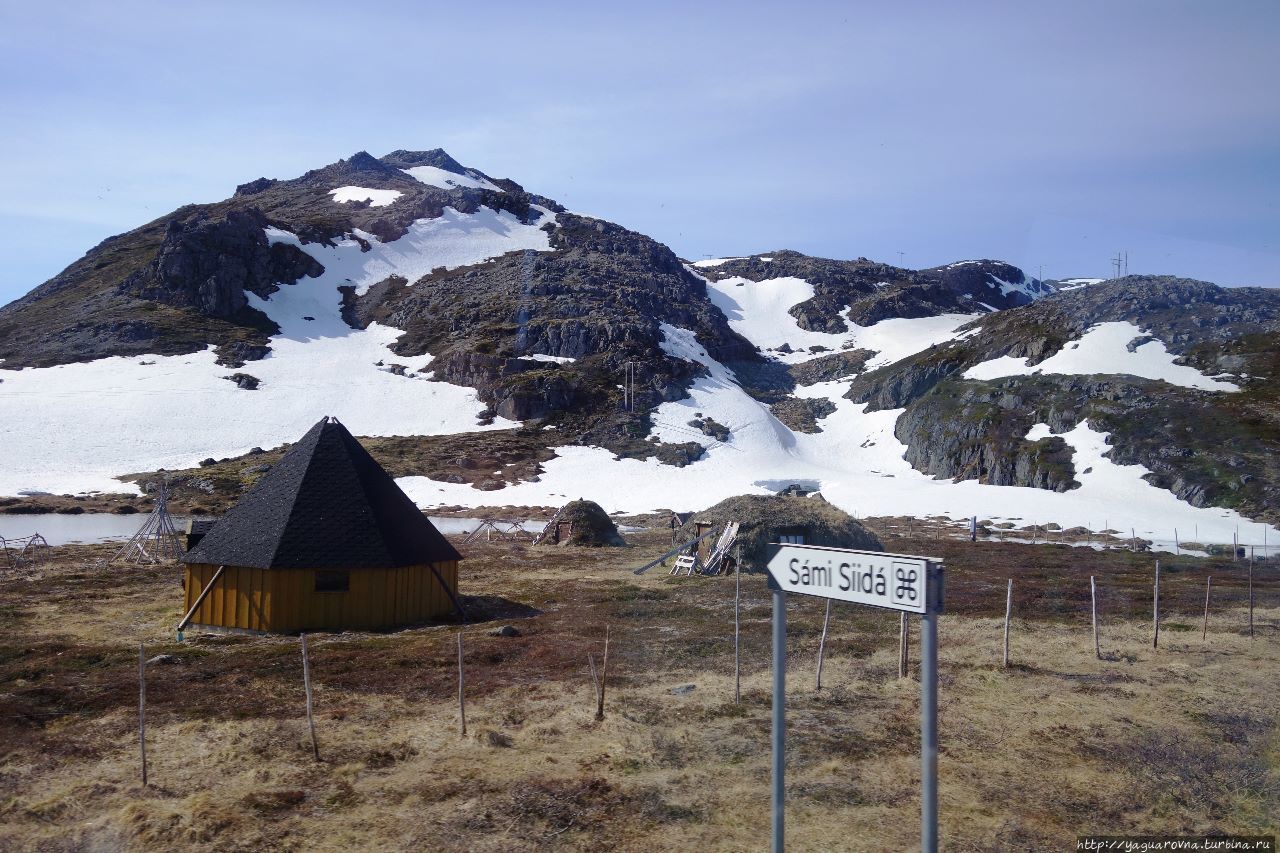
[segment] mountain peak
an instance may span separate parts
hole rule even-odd
[[[420,166],[432,166],[458,174],[467,174],[468,170],[441,148],[437,148],[424,151],[397,150],[390,153],[381,158],[381,163],[401,169],[405,169]]]

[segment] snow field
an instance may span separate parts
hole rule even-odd
[[[397,190],[364,188],[355,186],[345,186],[330,190],[334,203],[358,202],[369,201],[371,207],[380,207],[390,205],[404,193]]]
[[[847,332],[834,334],[804,330],[789,312],[792,307],[813,297],[814,289],[810,283],[801,278],[783,277],[755,282],[739,277],[731,277],[715,282],[707,282],[708,296],[728,319],[730,327],[753,343],[758,349],[785,363],[801,363],[828,352],[809,352],[809,347],[820,346],[831,352],[851,348],[873,349],[877,354],[868,364],[869,369],[892,363],[936,344],[953,339],[957,327],[974,319],[980,314],[950,314],[927,318],[886,320],[867,328],[845,320]],[[788,344],[794,351],[790,353],[769,352]]]
[[[418,166],[402,170],[420,182],[431,186],[446,189],[466,188],[485,189],[502,192],[501,188],[478,174],[461,174],[452,172],[433,166]]]
[[[428,380],[415,372],[429,363],[431,356],[400,357],[389,349],[402,332],[376,323],[363,330],[352,329],[341,319],[339,285],[351,284],[360,292],[391,275],[402,275],[411,283],[432,270],[473,264],[516,250],[551,251],[546,232],[485,207],[470,216],[447,208],[441,219],[416,221],[404,237],[385,245],[371,235],[357,233],[371,246],[366,253],[355,238],[340,239],[334,246],[301,242],[294,234],[267,228],[268,240],[296,245],[326,267],[323,275],[282,286],[266,299],[247,293],[251,306],[263,311],[281,327],[267,358],[236,369],[217,366],[212,349],[184,356],[115,357],[83,363],[5,373],[0,389],[0,445],[7,451],[0,472],[0,495],[33,491],[62,493],[131,491],[113,476],[143,471],[194,467],[201,458],[241,455],[254,446],[269,447],[296,440],[322,416],[334,415],[357,435],[425,435],[507,428],[517,425],[500,418],[487,428],[476,425],[483,407],[472,389]],[[224,378],[239,371],[261,379],[259,389],[246,392]],[[385,365],[405,364],[406,376],[393,375]]]
[[[1143,466],[1117,466],[1106,455],[1105,435],[1082,424],[1062,437],[1074,448],[1080,488],[1063,494],[1028,488],[990,486],[971,481],[935,480],[911,468],[893,429],[902,410],[871,412],[844,397],[849,380],[796,387],[796,397],[830,400],[837,410],[819,421],[822,433],[794,434],[738,386],[732,372],[709,356],[691,331],[663,324],[665,352],[706,365],[710,375],[696,380],[687,399],[662,405],[654,412],[652,435],[671,443],[695,440],[708,448],[702,459],[680,470],[651,460],[616,459],[601,447],[560,447],[537,481],[504,488],[500,498],[462,484],[439,483],[424,477],[403,478],[400,483],[420,505],[451,504],[477,507],[496,499],[506,504],[556,505],[581,496],[597,501],[611,511],[643,512],[663,508],[699,510],[738,493],[772,493],[780,482],[817,481],[826,500],[855,515],[945,516],[963,520],[972,515],[1022,526],[1055,522],[1065,527],[1133,529],[1160,548],[1172,551],[1175,527],[1186,532],[1197,527],[1204,542],[1230,542],[1236,527],[1258,528],[1231,510],[1195,508],[1142,480]],[[736,329],[759,347],[818,340],[797,326],[786,310],[812,295],[812,288],[796,278],[738,285],[732,280],[708,284],[708,291]],[[879,352],[873,364],[889,363],[945,340],[978,334],[980,330],[955,331],[974,317],[956,314],[945,318],[884,321],[868,328],[852,327],[848,335],[822,335],[833,342],[848,340]],[[686,425],[697,414],[714,419],[732,430],[728,441],[721,444]],[[1034,440],[1045,436],[1039,426],[1028,436]]]
[[[1029,365],[1027,359],[1004,356],[975,365],[964,373],[965,378],[985,380],[1021,375],[1049,374],[1062,375],[1087,375],[1102,374],[1129,375],[1166,382],[1183,387],[1228,392],[1238,391],[1239,387],[1229,382],[1208,377],[1191,367],[1174,363],[1174,357],[1159,340],[1151,340],[1129,351],[1126,345],[1145,334],[1140,328],[1130,322],[1107,322],[1095,325],[1078,340],[1068,344],[1059,352],[1036,365]]]

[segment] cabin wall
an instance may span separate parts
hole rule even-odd
[[[453,613],[453,604],[428,564],[388,569],[354,569],[349,572],[349,589],[344,592],[315,592],[315,569],[261,569],[229,566],[193,616],[191,624],[281,633],[309,630],[353,630],[386,628],[438,619]],[[190,608],[218,568],[204,563],[187,565],[184,612]],[[433,564],[445,582],[456,594],[458,569],[456,560]]]

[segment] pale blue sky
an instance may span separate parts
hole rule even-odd
[[[1108,275],[1110,256],[1127,247],[1132,272],[1174,273],[1232,284],[1280,285],[1280,4],[1274,2],[868,3],[689,4],[525,3],[95,3],[37,4],[5,0],[0,7],[0,160],[7,168],[0,200],[0,302],[9,301],[57,272],[98,241],[189,203],[225,198],[237,184],[262,175],[287,178],[356,152],[444,147],[460,161],[660,239],[688,258],[789,248],[832,257],[869,257],[916,267],[975,257],[1001,258],[1050,277]]]

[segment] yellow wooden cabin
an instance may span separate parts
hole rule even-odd
[[[376,630],[432,621],[457,611],[458,553],[350,433],[336,419],[326,418],[314,426],[186,555],[184,623],[179,627],[244,633],[292,633],[315,630]]]

